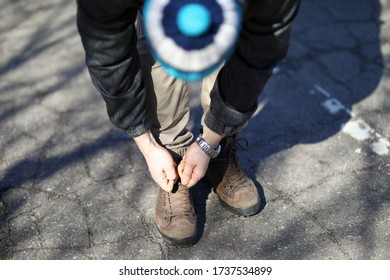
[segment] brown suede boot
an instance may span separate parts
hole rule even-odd
[[[225,137],[221,143],[222,149],[220,155],[216,158],[211,160],[206,174],[206,178],[215,190],[222,205],[234,214],[242,216],[248,216],[256,214],[260,209],[260,197],[257,189],[252,180],[245,175],[241,168],[237,154],[237,149],[240,148],[236,140],[236,136]]]
[[[168,245],[175,246],[190,246],[195,243],[197,236],[197,220],[194,208],[190,196],[189,191],[185,185],[179,185],[176,191],[171,193],[163,190],[159,187],[156,208],[156,215],[155,219],[157,228],[163,239]]]
[[[172,192],[167,192],[158,187],[158,191],[155,216],[155,222],[158,230],[163,239],[168,245],[182,247],[191,246],[196,242],[197,236],[197,218],[189,190],[186,186],[177,183]],[[173,155],[176,161],[180,159],[181,155],[177,158],[177,153]]]

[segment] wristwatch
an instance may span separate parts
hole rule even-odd
[[[218,147],[215,149],[214,149],[202,138],[202,134],[200,134],[195,141],[198,145],[206,154],[212,158],[213,158],[217,157],[221,150],[221,146],[219,144]]]

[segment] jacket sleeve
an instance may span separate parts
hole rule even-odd
[[[267,0],[263,1],[253,0],[246,0],[245,5],[242,29],[236,48],[232,55],[226,62],[220,71],[210,94],[211,100],[210,109],[206,114],[204,121],[207,127],[221,135],[230,135],[241,131],[256,110],[258,98],[272,74],[272,69],[286,57],[290,41],[290,27],[298,11],[300,0]]]
[[[77,14],[77,25],[86,55],[86,63],[93,83],[105,101],[108,115],[113,124],[126,132],[132,137],[141,135],[151,128],[151,118],[148,113],[146,88],[143,80],[140,61],[137,49],[137,37],[135,29],[135,21],[138,10],[133,1],[119,0],[77,0],[78,7]]]

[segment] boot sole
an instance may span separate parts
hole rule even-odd
[[[260,203],[248,208],[236,208],[229,205],[225,202],[218,196],[220,202],[223,207],[234,214],[241,216],[247,217],[250,216],[257,214],[260,210]]]
[[[196,243],[197,239],[197,233],[194,235],[193,236],[181,239],[175,239],[168,236],[163,233],[156,227],[159,233],[166,244],[170,246],[177,247],[188,247],[192,246]]]

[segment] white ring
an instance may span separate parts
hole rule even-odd
[[[148,38],[150,43],[160,60],[164,63],[183,72],[202,72],[217,64],[221,61],[221,57],[227,53],[238,37],[239,31],[237,27],[240,23],[240,17],[236,10],[237,3],[233,0],[216,0],[222,9],[224,22],[220,25],[217,33],[214,38],[212,43],[200,50],[194,50],[188,51],[176,44],[174,40],[165,35],[162,23],[163,15],[162,10],[169,4],[169,0],[161,0],[157,1],[150,1],[147,18],[145,20],[145,26],[148,31]]]

